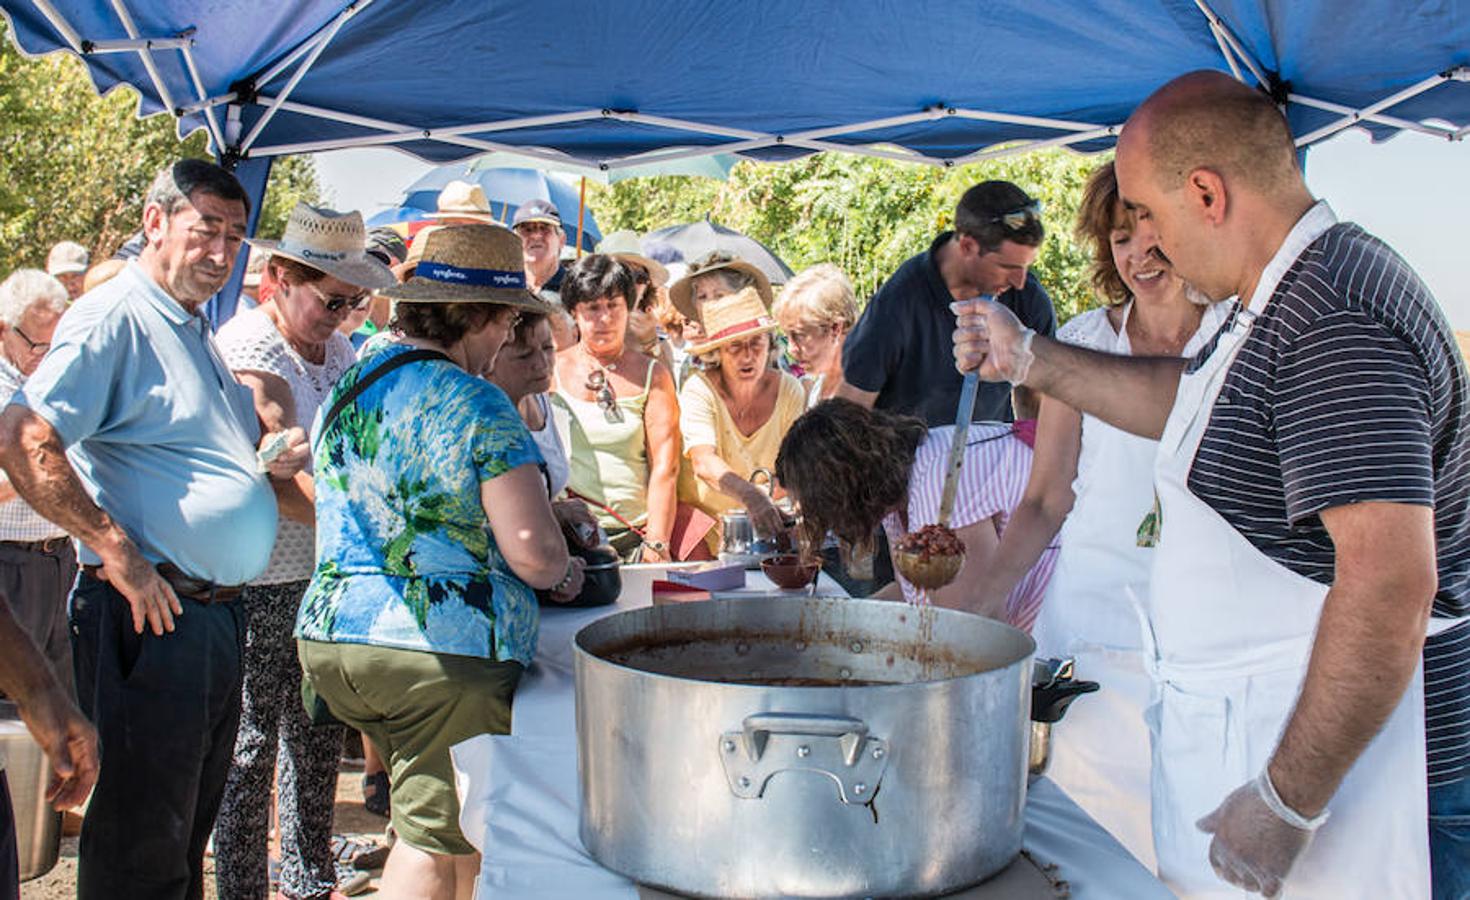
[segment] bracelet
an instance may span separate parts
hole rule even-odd
[[[569,556],[567,567],[563,577],[559,582],[550,589],[550,593],[559,594],[563,593],[573,580],[575,572],[574,557]]]
[[[1301,831],[1312,832],[1318,829],[1329,817],[1331,811],[1324,809],[1317,817],[1307,818],[1289,807],[1280,797],[1270,779],[1269,771],[1265,768],[1257,779],[1257,790],[1262,799],[1273,813],[1285,823]]]

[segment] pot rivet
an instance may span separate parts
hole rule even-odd
[[[738,784],[741,789],[749,789],[751,785],[751,782],[749,778],[743,776],[738,779]]]
[[[722,744],[723,752],[730,753],[735,752],[736,748],[735,742],[731,740],[725,740]]]
[[[876,760],[884,758],[885,752],[882,747],[877,747],[873,749],[871,756]]]
[[[738,655],[744,655],[748,653],[750,649],[749,644],[742,642],[736,644],[735,650]]]
[[[804,651],[808,646],[805,641],[798,641],[794,646],[796,651],[799,652]]]
[[[852,674],[851,669],[843,668],[839,670],[839,678],[844,680],[852,678]]]
[[[863,645],[861,641],[853,641],[850,645],[851,652],[857,654],[863,652]]]
[[[805,758],[810,756],[811,750],[809,746],[805,745],[802,745],[797,748],[796,753],[798,757]]]
[[[860,795],[865,794],[867,790],[867,785],[863,782],[854,783],[853,789],[855,794]]]

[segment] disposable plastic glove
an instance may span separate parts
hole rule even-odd
[[[957,317],[957,327],[954,336],[954,353],[957,367],[963,374],[978,368],[982,379],[989,381],[1004,381],[1016,385],[1024,382],[1034,358],[1030,348],[1035,332],[1024,327],[1010,310],[985,296],[971,300],[952,302],[950,307]]]
[[[1270,898],[1278,897],[1295,862],[1307,847],[1314,832],[1327,818],[1326,812],[1311,821],[1289,809],[1275,791],[1264,771],[1260,776],[1232,792],[1215,811],[1198,821],[1197,828],[1214,836],[1209,849],[1209,860],[1216,874],[1226,882]]]

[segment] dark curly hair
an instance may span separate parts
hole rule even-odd
[[[775,476],[800,507],[807,538],[817,541],[810,545],[819,547],[821,538],[830,531],[852,546],[867,547],[883,516],[904,504],[917,449],[927,436],[927,427],[921,419],[865,407],[842,398],[822,402],[796,420],[783,438],[775,464]]]
[[[424,339],[446,346],[453,345],[467,334],[483,328],[490,320],[500,318],[513,309],[505,304],[474,302],[400,302],[395,304],[393,318],[390,324],[392,330],[408,337]]]
[[[570,313],[575,314],[576,305],[605,297],[622,297],[631,311],[635,296],[634,276],[628,267],[614,257],[604,254],[590,254],[573,263],[566,269],[560,288],[560,296],[563,307]]]

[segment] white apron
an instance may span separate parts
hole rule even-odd
[[[1153,825],[1160,876],[1170,888],[1186,898],[1253,897],[1219,880],[1207,857],[1211,836],[1198,831],[1195,822],[1216,808],[1230,792],[1260,774],[1274,750],[1304,677],[1317,623],[1328,588],[1291,571],[1265,556],[1186,487],[1186,479],[1222,384],[1255,315],[1244,309],[1201,370],[1184,376],[1160,443],[1155,479],[1163,517],[1151,589],[1145,612],[1145,657],[1154,675],[1154,698],[1147,715],[1153,742]],[[1391,716],[1348,773],[1329,806],[1332,816],[1316,835],[1287,880],[1284,898],[1361,898],[1419,900],[1430,896],[1422,666]]]

